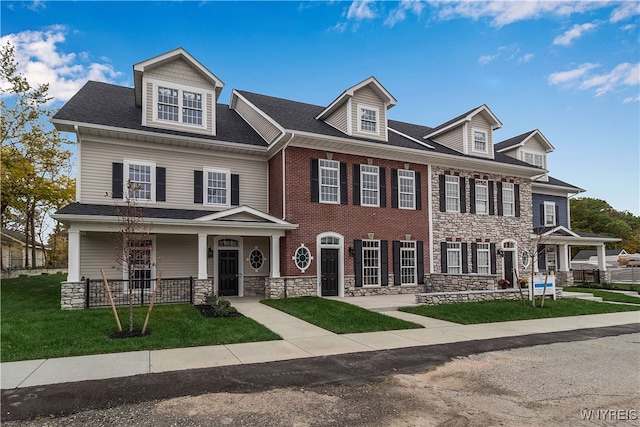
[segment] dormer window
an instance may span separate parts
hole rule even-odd
[[[487,132],[473,129],[473,134],[474,140],[473,145],[473,151],[487,153]]]
[[[535,166],[543,168],[544,166],[544,160],[543,155],[529,152],[525,152],[524,155],[524,160],[525,162]]]
[[[143,99],[147,101],[143,107],[144,111],[142,125],[151,126],[184,131],[215,133],[215,110],[213,102],[215,94],[212,90],[176,83],[147,78],[144,81],[144,92]]]
[[[374,107],[364,106],[359,106],[359,125],[358,130],[362,132],[374,133],[378,134],[378,109]]]
[[[202,94],[194,92],[167,87],[159,86],[157,94],[157,119],[189,124],[202,125]]]
[[[158,87],[158,119],[174,121],[178,122],[178,90],[164,87]]]

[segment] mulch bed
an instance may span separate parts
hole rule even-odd
[[[125,330],[113,333],[109,335],[109,338],[114,339],[133,338],[138,337],[147,336],[151,334],[151,332],[148,328],[143,336],[141,330],[132,330],[134,331]]]

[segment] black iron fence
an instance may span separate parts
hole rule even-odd
[[[148,305],[152,297],[154,291],[158,285],[157,279],[136,279],[132,280],[108,280],[109,286],[115,306],[124,306],[129,304],[130,296],[134,305]],[[161,279],[156,297],[155,303],[160,304],[185,303],[193,303],[194,287],[194,280],[192,276],[185,278],[166,278]],[[86,279],[85,284],[85,296],[86,300],[85,305],[87,308],[109,306],[111,305],[103,279]],[[131,287],[128,285],[131,281]]]
[[[600,270],[596,269],[592,270],[573,270],[573,275],[574,283],[600,283]]]

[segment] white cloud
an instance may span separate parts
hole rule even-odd
[[[572,1],[553,1],[543,0],[521,1],[495,1],[457,1],[445,2],[437,0],[431,0],[430,4],[439,11],[438,16],[442,19],[451,19],[459,17],[467,17],[475,20],[486,17],[491,19],[492,26],[500,27],[523,20],[535,19],[548,14],[562,16],[569,16],[575,13],[579,13],[603,7],[603,3],[584,1],[580,2]]]
[[[372,8],[374,0],[357,0],[352,2],[348,10],[347,15],[347,19],[363,20],[364,19],[373,19],[378,16]]]
[[[531,53],[528,53],[519,58],[518,61],[520,63],[526,63],[532,60],[533,59],[535,55]]]
[[[618,7],[613,11],[610,17],[610,22],[615,23],[620,21],[631,17],[636,15],[640,15],[640,3],[634,0],[624,2]]]
[[[629,97],[624,99],[623,102],[624,103],[640,102],[640,95],[638,95],[634,97]]]
[[[586,23],[584,24],[576,24],[570,29],[561,35],[557,36],[553,41],[553,45],[569,46],[575,40],[583,36],[587,32],[595,30],[597,27],[597,25],[592,23]]]
[[[560,85],[567,87],[575,87],[580,90],[590,90],[594,92],[595,96],[601,96],[608,93],[622,90],[629,87],[636,87],[640,86],[640,63],[633,64],[629,63],[621,63],[608,72],[600,73],[591,72],[600,67],[598,64],[586,63],[575,69],[551,74],[548,79],[551,84]]]
[[[15,47],[14,53],[15,59],[18,64],[18,72],[22,73],[31,85],[49,84],[49,95],[54,98],[54,102],[65,101],[75,94],[89,79],[104,82],[114,82],[123,75],[106,62],[89,62],[89,55],[85,52],[77,53],[65,53],[59,50],[59,45],[65,42],[66,27],[62,26],[53,26],[44,31],[28,31],[6,35],[0,38],[0,45],[4,46],[9,42]]]
[[[384,24],[392,28],[397,23],[405,20],[406,18],[407,12],[411,12],[418,16],[420,16],[425,5],[419,0],[402,0],[398,6],[390,12],[385,21]]]
[[[478,60],[479,64],[484,65],[485,65],[491,62],[496,59],[501,55],[497,54],[494,54],[496,55],[485,55],[481,56]]]

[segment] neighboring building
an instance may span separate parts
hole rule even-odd
[[[572,269],[592,269],[598,265],[598,255],[596,250],[581,250],[572,258],[571,263]],[[623,249],[607,249],[605,252],[605,261],[608,267],[617,267],[624,264],[627,260],[627,255],[629,255],[627,251]]]
[[[45,266],[46,259],[45,248],[40,242],[36,242],[36,251],[35,262],[32,258],[32,246],[25,243],[26,239],[25,234],[2,227],[0,243],[1,247],[2,271],[23,269],[28,268],[41,268]],[[26,265],[27,253],[28,251],[29,266]]]
[[[502,124],[485,104],[434,128],[387,119],[387,111],[398,102],[373,76],[347,89],[325,107],[233,89],[229,106],[217,102],[224,83],[181,48],[134,65],[134,89],[89,81],[52,119],[57,129],[77,133],[78,146],[77,201],[58,211],[55,217],[69,226],[69,283],[100,277],[100,267],[112,278],[125,277],[114,269],[115,237],[118,227],[117,206],[135,198],[152,230],[137,277],[153,278],[161,268],[165,277],[196,277],[200,289],[231,295],[279,297],[305,295],[361,295],[421,292],[430,289],[485,289],[504,277],[513,282],[528,266],[519,261],[531,242],[537,204],[550,182],[558,205],[568,206],[565,184],[553,179],[539,184],[540,166],[513,151],[494,149],[494,133]],[[569,225],[568,212],[559,224]],[[135,190],[129,190],[126,183],[135,183]]]

